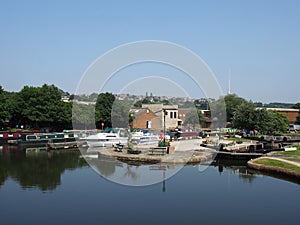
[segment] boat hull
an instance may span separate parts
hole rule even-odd
[[[86,139],[87,145],[90,147],[112,147],[117,144],[121,144],[126,145],[128,144],[128,138],[117,138],[115,139],[104,139],[106,140],[98,139]]]

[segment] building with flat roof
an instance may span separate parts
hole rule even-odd
[[[297,120],[298,115],[299,117],[299,109],[282,108],[263,108],[260,107],[256,109],[264,109],[268,110],[275,111],[283,115],[287,116],[287,117],[292,124],[296,122]]]

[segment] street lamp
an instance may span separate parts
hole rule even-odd
[[[166,109],[163,109],[164,117],[164,121],[163,132],[164,134],[163,143],[165,146],[165,134],[166,136],[165,131],[166,125],[165,124],[165,120],[167,113]]]

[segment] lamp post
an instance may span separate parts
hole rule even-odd
[[[165,144],[165,124],[166,112],[167,114],[166,109],[163,109],[164,116],[164,120],[163,131],[164,136],[163,141],[164,146]]]

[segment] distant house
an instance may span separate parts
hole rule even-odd
[[[292,124],[296,122],[297,120],[298,115],[299,117],[299,109],[282,108],[256,108],[259,109],[263,109],[275,111],[283,115],[287,116],[287,117]]]
[[[70,97],[65,95],[61,97],[61,101],[66,102],[70,102],[69,98]]]
[[[131,124],[131,127],[135,128],[146,129],[161,129],[161,123],[160,119],[154,112],[147,108],[143,108],[139,109],[132,109],[131,108],[130,113],[132,113],[134,117],[134,119]]]

